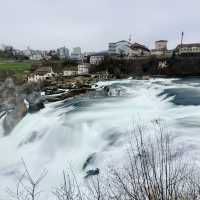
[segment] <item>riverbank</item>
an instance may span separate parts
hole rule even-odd
[[[56,77],[49,79],[44,82],[40,83],[28,83],[21,85],[17,85],[12,78],[8,78],[0,84],[0,119],[4,117],[3,123],[4,131],[4,135],[8,135],[27,113],[34,113],[44,108],[45,108],[45,104],[49,103],[62,101],[70,98],[74,98],[78,96],[84,95],[95,90],[92,86],[100,80],[104,81],[108,80],[112,80],[112,78],[102,79],[98,77],[94,76],[79,76],[75,77],[66,78],[62,77]]]

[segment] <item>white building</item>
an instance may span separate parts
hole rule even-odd
[[[129,49],[129,47],[133,44],[127,41],[123,40],[115,43],[109,43],[108,48],[108,53],[111,55],[126,55],[124,56],[128,55],[130,47]]]
[[[71,59],[75,61],[81,61],[82,59],[81,48],[80,47],[77,47],[73,48],[73,50],[71,54]]]
[[[168,41],[166,40],[158,40],[160,41],[155,41],[155,49],[160,50],[167,50],[167,45]]]
[[[170,53],[167,48],[167,45],[168,41],[166,40],[158,40],[160,41],[155,41],[155,49],[152,49],[151,51],[151,55],[155,55],[157,56],[164,55],[168,55],[166,54]]]
[[[42,55],[38,53],[36,53],[30,56],[29,57],[30,60],[33,60],[38,61],[43,59]]]
[[[79,64],[78,67],[78,75],[85,75],[89,74],[90,64],[86,63],[81,63],[83,64]]]
[[[131,57],[135,57],[148,56],[150,55],[150,51],[146,46],[136,43],[135,43],[131,45],[129,49],[129,53],[128,56]]]
[[[94,65],[98,65],[102,63],[106,56],[108,56],[108,53],[106,52],[99,52],[101,53],[96,53],[91,55],[90,58],[90,64]]]
[[[70,76],[74,76],[78,75],[78,67],[74,66],[70,67],[66,67],[63,71],[63,76],[67,76],[66,77]]]
[[[62,48],[57,49],[57,53],[59,58],[62,59],[68,59],[69,57],[69,49],[65,47],[60,47]]]
[[[177,50],[178,54],[183,55],[194,55],[192,56],[197,55],[199,55],[200,53],[200,43],[194,43],[190,44],[186,44],[178,45],[176,48],[176,52]]]
[[[89,57],[94,54],[96,53],[94,52],[84,52],[82,55],[83,60],[87,62],[88,57]]]
[[[32,74],[28,77],[28,82],[36,82],[43,81],[56,75],[53,71],[51,67],[43,67],[39,68]]]

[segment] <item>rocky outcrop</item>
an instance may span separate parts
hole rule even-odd
[[[28,112],[32,113],[35,112],[36,112],[44,108],[45,107],[44,103],[45,99],[42,97],[41,96],[40,92],[36,91],[31,92],[30,94],[26,94],[25,98],[27,102],[28,106],[27,104]]]
[[[86,176],[84,178],[86,179],[92,176],[93,176],[99,175],[100,171],[99,168],[94,169],[89,170],[86,172]]]
[[[14,79],[8,78],[1,84],[0,89],[0,111],[6,113],[6,118],[5,116],[3,124],[5,132],[3,133],[7,135],[17,123],[25,114],[27,111],[25,103],[24,105],[23,97],[19,95],[19,89],[15,84],[13,80]]]
[[[0,86],[0,113],[2,112],[6,113],[6,115],[3,122],[4,134],[8,135],[20,120],[25,116],[27,112],[34,112],[39,110],[44,107],[44,105],[42,99],[40,95],[40,92],[36,85],[34,88],[32,85],[29,85],[17,86],[14,82],[12,78],[7,78]],[[27,100],[28,104],[25,103],[25,99]]]
[[[88,156],[82,167],[82,170],[85,170],[89,165],[94,163],[96,158],[96,153],[92,153],[92,154]]]

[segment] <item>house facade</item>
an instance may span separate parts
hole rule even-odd
[[[159,41],[155,41],[155,48],[151,50],[151,55],[159,56],[163,55],[167,55],[172,53],[172,51],[169,51],[167,47],[168,41],[166,40],[157,40]]]
[[[155,49],[160,50],[167,50],[167,45],[168,41],[166,40],[158,40],[160,41],[155,41]]]
[[[28,77],[28,82],[36,82],[43,81],[56,75],[56,73],[54,73],[51,67],[42,67],[40,68],[39,68],[32,74]]]
[[[135,43],[130,46],[128,54],[129,58],[133,57],[137,57],[148,56],[150,55],[150,51],[146,46],[136,43]]]
[[[68,59],[69,57],[69,49],[65,47],[60,47],[62,48],[57,49],[57,53],[59,58],[62,59]]]
[[[180,55],[192,55],[192,56],[196,55],[200,55],[200,43],[193,43],[191,44],[186,44],[178,45],[176,48],[176,52]]]
[[[40,53],[37,53],[33,54],[30,56],[29,57],[30,60],[33,60],[38,61],[43,59],[42,55]]]
[[[71,54],[71,59],[77,62],[80,62],[82,59],[81,48],[80,47],[77,47],[73,48],[73,50]]]
[[[78,67],[76,66],[71,66],[73,67],[68,67],[64,68],[63,72],[63,76],[68,77],[73,76],[77,76],[78,74]]]
[[[79,64],[78,67],[78,75],[88,75],[89,74],[90,64],[86,63],[81,63],[83,64]]]
[[[108,57],[108,53],[106,52],[101,52],[93,54],[90,56],[90,64],[93,65],[97,65],[101,64],[104,60],[107,55]]]
[[[123,40],[121,41],[120,41],[113,43],[109,43],[108,46],[108,53],[111,55],[126,55],[124,56],[128,55],[130,47],[129,49],[129,47],[133,44],[127,41]]]

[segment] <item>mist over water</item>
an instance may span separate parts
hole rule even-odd
[[[98,83],[98,87],[96,93],[88,96],[46,105],[46,108],[37,113],[27,115],[16,127],[8,137],[2,137],[1,119],[0,124],[0,177],[1,181],[0,192],[0,198],[6,186],[14,186],[16,183],[16,177],[23,172],[23,168],[21,160],[23,158],[34,177],[44,169],[48,169],[48,173],[43,182],[43,187],[45,191],[49,191],[56,185],[60,183],[62,170],[71,167],[82,184],[86,171],[90,169],[99,168],[102,174],[109,166],[120,166],[125,162],[126,152],[130,134],[132,128],[138,124],[143,125],[148,135],[153,134],[154,123],[160,121],[176,139],[177,145],[185,145],[185,150],[190,159],[200,161],[199,155],[200,151],[200,79],[157,79],[159,78],[146,81],[140,80],[124,80]],[[103,85],[110,85],[108,95],[104,94]]]

